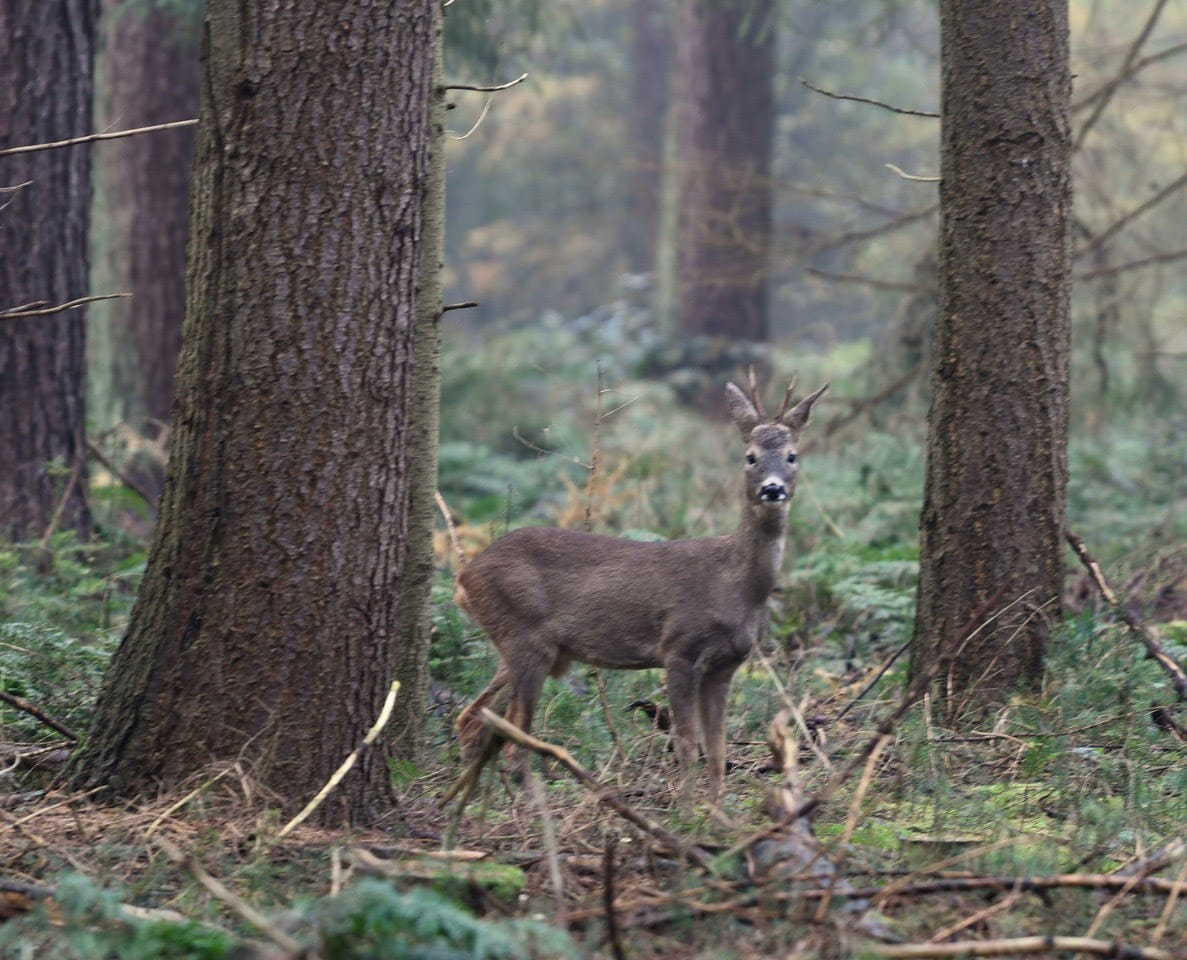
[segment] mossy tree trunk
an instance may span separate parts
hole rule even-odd
[[[676,19],[675,63],[669,87],[675,125],[672,175],[678,179],[670,200],[676,204],[673,312],[676,329],[681,333],[763,341],[769,337],[768,306],[769,261],[772,230],[771,157],[774,117],[775,3],[771,0],[682,0]]]
[[[393,730],[414,738],[426,652],[422,630],[425,586],[421,533],[427,468],[423,416],[434,401],[418,336],[439,308],[426,241],[425,201],[432,181],[434,50],[440,15],[437,0],[259,0],[210,0],[203,39],[202,99],[192,195],[186,316],[178,375],[173,444],[155,539],[131,624],[109,670],[77,779],[133,795],[168,788],[217,760],[243,757],[261,781],[295,806],[320,787],[373,723],[393,677],[413,677]],[[322,822],[371,824],[392,809],[387,749],[371,749],[321,809]]]
[[[71,528],[85,535],[89,527],[85,433],[85,309],[21,319],[0,319],[0,537],[16,540],[42,535],[57,514],[58,529]],[[51,307],[87,295],[91,152],[87,146],[22,154],[0,159],[0,203],[6,204],[0,218],[0,312],[36,302]],[[0,4],[0,146],[9,147],[64,139],[92,132],[93,72],[97,0],[3,0]]]
[[[931,404],[924,504],[921,521],[921,579],[911,669],[918,674],[938,657],[946,660],[942,686],[951,716],[967,705],[994,703],[1012,683],[1038,681],[1049,625],[1059,621],[1062,586],[1068,404],[1070,246],[1068,0],[1050,0],[1019,6],[984,0],[945,0],[941,3],[942,125],[939,315],[931,352]],[[955,644],[981,612],[996,612],[1010,608],[958,650]],[[1003,591],[993,611],[984,608],[999,590]]]
[[[112,338],[111,391],[119,419],[169,421],[184,311],[188,201],[195,135],[192,127],[111,142],[102,158],[108,185],[108,238],[114,285],[135,295],[131,299],[115,302],[110,308]],[[123,127],[156,124],[197,116],[199,106],[199,0],[193,0],[189,8],[156,0],[104,0],[106,115]]]

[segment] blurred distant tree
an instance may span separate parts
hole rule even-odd
[[[131,622],[108,671],[77,779],[131,795],[174,785],[217,759],[242,758],[267,787],[295,805],[321,786],[372,725],[393,677],[404,684],[389,729],[406,744],[417,736],[427,676],[426,577],[424,517],[434,486],[435,388],[439,247],[439,139],[443,132],[442,88],[433,74],[441,12],[439,0],[209,0],[190,232],[188,284],[172,451],[155,537]],[[365,754],[318,814],[323,822],[370,824],[391,813],[390,750],[377,746]]]
[[[942,128],[938,322],[931,349],[931,389],[925,495],[921,521],[921,574],[911,668],[916,674],[939,658],[946,660],[942,686],[950,718],[967,706],[994,703],[1012,683],[1038,681],[1049,623],[1058,623],[1064,572],[1063,551],[1068,426],[1071,196],[1069,123],[1068,0],[1042,0],[1022,8],[986,0],[941,0]],[[1001,615],[957,650],[957,641],[987,612]],[[984,607],[1004,587],[1002,599],[991,612]]]
[[[668,78],[670,38],[666,10],[668,5],[661,0],[634,0],[632,7],[632,40],[631,55],[632,87],[630,129],[632,160],[632,193],[629,219],[625,226],[627,268],[637,272],[651,272],[655,268],[661,202],[663,154],[668,93]]]
[[[42,535],[61,504],[58,525],[86,534],[89,524],[85,438],[85,310],[19,319],[0,319],[0,536],[18,539]],[[0,160],[0,200],[5,208],[0,214],[0,312],[33,303],[52,306],[86,295],[88,287],[87,239],[91,193],[89,146],[21,154]],[[0,146],[8,147],[74,137],[91,132],[97,0],[0,0]],[[65,469],[59,475],[48,465],[57,460]]]
[[[194,128],[183,128],[112,142],[103,157],[107,187],[107,244],[114,288],[132,292],[134,297],[111,305],[111,398],[119,419],[168,421],[184,311],[185,253]],[[198,42],[202,0],[104,0],[106,115],[119,126],[142,126],[195,117],[198,111]]]
[[[773,73],[775,65],[775,0],[681,0],[676,19],[675,60],[669,88],[675,126],[672,175],[677,178],[673,199],[676,205],[673,311],[676,328],[681,332],[761,341],[768,338],[768,285],[772,224],[771,155],[774,120]]]

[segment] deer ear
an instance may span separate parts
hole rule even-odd
[[[813,404],[828,389],[829,383],[800,400],[790,411],[783,416],[782,421],[797,437],[804,427],[809,421]]]
[[[753,403],[735,383],[728,382],[725,389],[727,403],[731,419],[738,428],[745,440],[749,440],[752,431],[758,425],[760,417]]]

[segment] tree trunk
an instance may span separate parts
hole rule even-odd
[[[768,266],[772,228],[770,164],[774,114],[772,83],[775,47],[774,0],[684,0],[677,14],[675,67],[671,82],[676,148],[675,164],[677,217],[673,314],[677,329],[684,334],[699,334],[760,341],[768,338]]]
[[[921,521],[921,577],[911,671],[918,673],[939,657],[948,659],[943,685],[951,717],[969,703],[992,703],[1011,683],[1038,680],[1048,625],[1059,621],[1062,586],[1068,404],[1070,252],[1069,92],[1067,0],[1045,0],[1022,8],[986,0],[944,0],[941,5],[942,103],[941,211],[938,324],[931,352],[931,403],[924,506]],[[959,649],[954,646],[999,588],[1005,591],[992,612],[1008,609]]]
[[[245,757],[256,777],[290,803],[301,803],[322,785],[376,719],[391,680],[424,660],[423,637],[399,632],[425,603],[406,588],[418,556],[410,541],[425,472],[417,416],[425,396],[417,334],[424,322],[425,197],[430,184],[431,104],[437,0],[259,0],[210,0],[203,41],[202,100],[193,189],[186,313],[170,463],[153,546],[130,627],[109,669],[78,780],[132,794],[168,788],[215,760]],[[318,814],[324,822],[374,824],[393,804],[385,748],[366,753]]]
[[[0,512],[0,537],[16,540],[42,535],[56,515],[58,528],[72,528],[84,536],[89,528],[85,434],[85,310],[0,321]],[[0,223],[0,312],[38,301],[49,307],[87,295],[87,250],[90,192],[90,147],[78,147],[16,155],[0,160],[0,204],[6,204]],[[91,132],[96,0],[0,0],[0,146],[16,146],[67,138]]]
[[[630,129],[632,153],[631,186],[631,209],[625,228],[625,252],[627,269],[647,274],[655,270],[662,187],[665,117],[667,109],[668,37],[667,22],[661,0],[634,0],[632,8],[632,92],[630,114]]]
[[[188,197],[194,145],[193,127],[112,142],[104,159],[109,189],[109,238],[116,287],[134,293],[133,299],[114,302],[111,310],[113,404],[119,419],[169,421],[185,303],[185,251],[188,216]],[[155,1],[105,0],[107,116],[125,127],[155,124],[197,116],[199,102],[198,13]]]

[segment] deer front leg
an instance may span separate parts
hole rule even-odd
[[[685,803],[691,798],[695,781],[694,766],[696,758],[697,734],[697,720],[696,699],[698,691],[697,673],[694,665],[688,661],[677,657],[672,657],[665,663],[672,724],[672,733],[675,744],[680,772],[679,794]]]
[[[726,710],[729,688],[736,666],[730,666],[709,671],[702,676],[698,700],[700,719],[710,783],[711,799],[715,802],[720,796],[724,780],[726,747]]]

